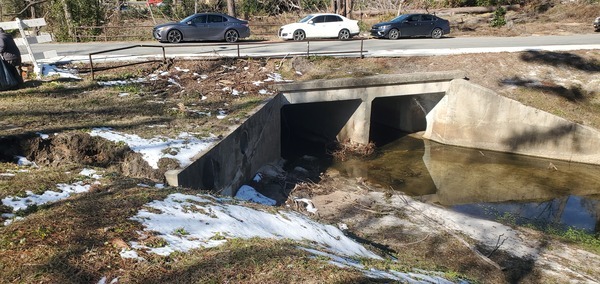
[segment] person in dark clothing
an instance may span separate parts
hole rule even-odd
[[[13,38],[10,34],[6,33],[4,29],[0,27],[0,54],[7,63],[12,66],[11,70],[16,76],[20,83],[22,83],[23,79],[21,76],[21,64],[22,64],[20,51],[17,46]]]

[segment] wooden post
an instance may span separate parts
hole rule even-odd
[[[24,30],[23,24],[21,20],[18,18],[16,18],[17,25],[21,35],[24,41],[24,43],[28,52],[34,68],[34,73],[36,73],[38,78],[40,77],[41,69],[36,60],[28,40],[27,41],[27,36]]]

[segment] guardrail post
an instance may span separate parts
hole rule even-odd
[[[241,45],[237,44],[237,58],[240,58],[240,46]]]
[[[163,63],[166,63],[166,55],[165,48],[164,46],[160,47],[162,48],[163,58]]]
[[[310,41],[307,40],[307,56],[310,56]]]
[[[363,49],[364,39],[361,38],[360,53],[360,58],[363,59],[364,57],[363,53]]]
[[[94,77],[94,70],[93,65],[92,56],[93,55],[89,54],[90,67],[92,80],[96,79]]]

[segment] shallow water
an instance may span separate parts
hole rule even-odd
[[[403,192],[425,202],[435,203],[472,216],[516,224],[531,224],[541,228],[552,227],[564,229],[570,227],[581,229],[591,233],[600,231],[600,166],[575,163],[489,151],[449,146],[409,136],[405,136],[379,148],[377,154],[367,160],[354,160],[334,163],[331,167],[348,177],[362,177],[375,184]]]

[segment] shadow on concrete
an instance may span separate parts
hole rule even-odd
[[[578,55],[566,52],[539,51],[535,50],[531,50],[525,52],[520,56],[523,61],[527,62],[543,64],[559,67],[568,67],[578,69],[583,71],[592,72],[600,72],[600,62],[594,60],[590,60],[582,57]]]
[[[544,143],[548,141],[558,141],[564,137],[572,134],[577,131],[577,125],[575,124],[565,123],[565,124],[557,126],[551,129],[544,131],[539,131],[534,129],[520,133],[516,133],[509,138],[502,141],[502,143],[510,147],[510,151],[516,151],[525,146],[531,146],[535,144]],[[573,136],[574,151],[580,151],[579,142],[576,136]]]
[[[504,79],[499,82],[502,85],[509,85],[529,88],[531,89],[538,90],[557,96],[562,97],[572,102],[585,102],[587,99],[586,94],[584,90],[577,86],[573,86],[569,88],[559,85],[553,83],[541,82],[537,80],[518,77],[512,77],[514,78]]]

